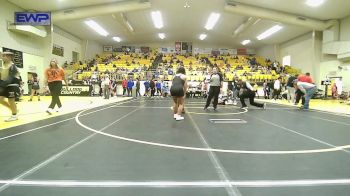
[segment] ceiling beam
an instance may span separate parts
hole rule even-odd
[[[116,13],[123,12],[128,12],[132,11],[148,9],[151,8],[151,3],[147,1],[133,0],[129,0],[127,1],[123,1],[114,3],[95,5],[75,8],[62,10],[58,11],[55,11],[51,13],[53,23],[61,21],[79,19],[91,17]]]
[[[224,10],[231,13],[237,14],[266,19],[278,22],[289,24],[306,27],[311,29],[314,30],[322,31],[332,26],[337,24],[338,22],[337,20],[333,20],[325,21],[313,19],[305,17],[303,17],[293,14],[283,12],[265,8],[250,5],[234,2],[229,2],[224,6]]]

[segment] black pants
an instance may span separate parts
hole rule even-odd
[[[151,97],[155,96],[156,89],[155,88],[151,88]]]
[[[52,99],[49,108],[54,109],[54,108],[56,105],[56,103],[59,108],[63,107],[62,106],[59,96],[60,96],[62,87],[62,81],[52,81],[54,82],[49,82],[48,85]]]
[[[209,93],[209,95],[208,95],[206,103],[205,108],[209,107],[210,103],[212,99],[213,98],[214,98],[213,107],[216,108],[217,108],[219,93],[220,95],[220,86],[210,86]]]
[[[263,104],[259,103],[256,103],[254,100],[255,96],[255,92],[253,91],[248,90],[244,91],[239,97],[242,105],[242,107],[246,107],[247,105],[245,104],[245,100],[243,99],[248,98],[249,98],[250,105],[252,105],[258,107],[263,107]]]
[[[127,90],[127,88],[123,88],[123,95],[125,95]]]
[[[304,93],[298,89],[295,93],[296,93],[296,97],[295,104],[298,104],[301,98],[302,100],[302,105],[304,105],[305,101]]]
[[[157,95],[160,96],[162,95],[161,90],[160,88],[157,88]]]
[[[279,90],[275,89],[274,88],[274,93],[273,97],[276,101],[277,98],[278,100],[281,92],[280,88]]]

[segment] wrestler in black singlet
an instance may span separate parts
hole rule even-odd
[[[182,78],[181,80],[181,75],[175,75],[174,79],[173,77],[172,85],[170,91],[171,95],[174,97],[183,97],[185,92],[184,91],[184,84],[185,82]]]

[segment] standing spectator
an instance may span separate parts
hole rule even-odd
[[[150,81],[147,79],[144,83],[145,88],[145,92],[144,96],[148,97],[149,95],[150,85]]]
[[[104,99],[109,99],[110,95],[110,87],[111,81],[110,83],[109,75],[105,75],[103,79],[102,77],[102,82],[101,87],[102,85],[103,91]]]
[[[337,96],[338,94],[337,98],[339,99],[342,94],[343,89],[343,85],[342,78],[339,78],[335,80],[335,82],[337,90]]]
[[[139,80],[141,79],[137,78],[136,81],[136,97],[139,95],[141,98],[140,89],[140,81]]]
[[[50,62],[50,66],[45,72],[46,80],[45,84],[46,83],[49,88],[52,99],[50,104],[49,107],[46,112],[51,115],[53,112],[56,105],[59,107],[56,111],[57,112],[61,111],[62,105],[59,97],[61,94],[62,85],[62,81],[64,80],[67,88],[68,90],[68,83],[66,79],[65,78],[65,74],[63,69],[58,66],[58,63],[56,59],[52,59]]]
[[[264,96],[265,99],[269,99],[270,97],[270,90],[267,80],[264,80],[263,86]]]
[[[154,97],[156,90],[156,88],[154,78],[152,78],[152,81],[151,79],[150,83],[151,97]]]
[[[162,96],[162,86],[161,88],[162,84],[161,81],[157,81],[156,85],[157,93],[157,94],[159,97]]]
[[[129,79],[127,83],[127,87],[128,97],[132,97],[132,89],[134,85],[134,84],[133,80]]]
[[[281,91],[281,77],[277,77],[279,78],[276,80],[275,79],[274,86],[274,100],[278,99],[280,95]]]
[[[295,89],[293,83],[294,80],[297,79],[295,76],[291,75],[288,79],[286,86],[287,88],[288,94],[288,98],[287,96],[288,101],[291,101],[294,105],[295,101]]]
[[[38,101],[40,101],[40,94],[39,90],[40,88],[39,83],[39,79],[36,73],[33,73],[32,76],[32,80],[31,84],[32,83],[31,87],[32,87],[31,91],[31,95],[29,101],[32,101],[33,96],[36,94],[38,97]]]
[[[114,97],[118,96],[117,95],[117,82],[115,78],[111,81],[111,95]]]
[[[123,95],[124,96],[125,96],[127,89],[127,81],[125,77],[122,81]]]

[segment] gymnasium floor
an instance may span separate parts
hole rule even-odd
[[[311,195],[324,196],[329,195],[348,196],[350,192],[350,116],[313,110],[309,111],[301,111],[294,107],[283,105],[269,104],[266,110],[250,107],[246,111],[234,106],[221,106],[218,111],[203,111],[202,99],[188,99],[186,105],[185,121],[178,122],[172,119],[170,107],[171,100],[165,99],[143,99],[129,100],[91,108],[7,129],[0,130],[0,196],[14,196],[81,195],[88,196],[97,195],[101,196],[110,195],[177,195],[216,195],[280,196]]]

